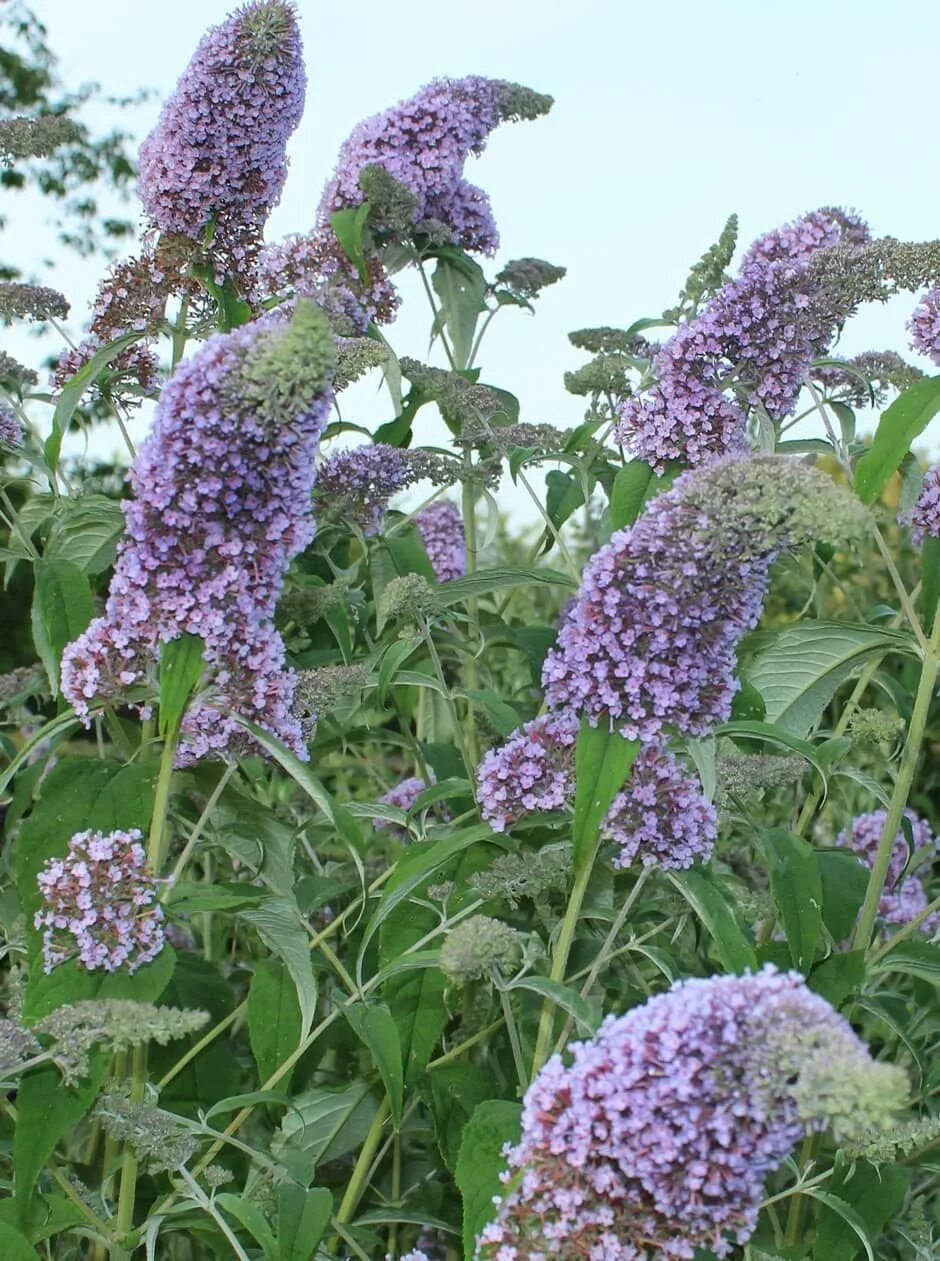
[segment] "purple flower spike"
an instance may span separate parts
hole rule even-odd
[[[463,521],[459,509],[450,501],[441,499],[433,502],[414,515],[413,521],[419,532],[437,581],[444,582],[464,576],[466,572],[466,545]]]
[[[924,295],[915,309],[908,326],[911,336],[911,343],[914,349],[931,359],[933,363],[940,365],[940,288],[934,288]]]
[[[74,957],[85,969],[114,971],[125,966],[131,972],[157,956],[165,944],[163,910],[157,900],[157,887],[137,830],[103,833],[90,830],[72,836],[66,858],[49,860],[36,879],[46,908],[35,912],[34,927],[43,930],[43,954],[45,972]]]
[[[868,231],[856,217],[833,209],[813,213],[757,240],[745,257],[739,276],[728,283],[660,349],[651,364],[658,383],[649,393],[628,399],[621,409],[616,438],[661,473],[667,461],[677,460],[693,466],[745,448],[749,407],[760,404],[775,421],[793,413],[810,363],[826,350],[836,330],[837,316],[820,306],[806,267],[815,252],[843,241],[862,242]],[[728,391],[733,381],[746,390],[751,403]]]
[[[647,866],[657,865],[665,869],[683,869],[710,858],[717,835],[717,812],[702,794],[698,779],[669,751],[650,744],[639,751],[628,784],[614,799],[601,828],[602,839],[614,841],[621,847],[613,865],[625,869],[638,861]]]
[[[902,1103],[907,1086],[901,1069],[874,1062],[847,1022],[823,999],[809,991],[802,977],[767,968],[759,974],[686,980],[621,1017],[608,1016],[593,1039],[569,1046],[568,1063],[557,1055],[549,1060],[525,1095],[520,1143],[509,1152],[508,1190],[495,1220],[483,1230],[475,1255],[482,1261],[538,1261],[557,1256],[572,1261],[689,1261],[701,1247],[723,1257],[752,1237],[766,1180],[803,1136],[831,1127],[838,1139],[887,1122]]]
[[[311,302],[300,304],[290,324],[272,317],[211,338],[173,377],[161,396],[153,429],[129,474],[135,497],[125,508],[126,528],[105,611],[63,654],[62,693],[84,718],[94,697],[120,699],[135,684],[152,694],[160,644],[186,634],[202,637],[207,665],[205,687],[184,718],[180,762],[245,746],[245,739],[229,708],[276,734],[300,756],[307,756],[299,722],[291,712],[295,676],[284,668],[284,646],[271,621],[288,561],[309,543],[315,532],[309,510],[317,443],[330,406],[333,341],[326,319]]]
[[[928,906],[928,899],[923,883],[917,875],[903,875],[911,855],[911,848],[904,831],[899,831],[895,839],[884,888],[879,905],[878,917],[888,925],[905,925]],[[836,844],[851,849],[869,867],[873,866],[887,812],[883,809],[858,816],[837,837]],[[926,850],[936,852],[940,847],[940,838],[935,836],[930,825],[909,808],[904,814],[910,825],[915,851]],[[920,927],[924,933],[934,933],[940,926],[940,913],[933,913],[924,920]]]
[[[164,106],[157,125],[141,146],[139,190],[146,214],[163,233],[176,232],[197,240],[211,227],[213,257],[238,274],[245,271],[270,210],[279,200],[287,172],[286,143],[301,117],[304,102],[305,74],[295,8],[285,0],[254,0],[205,34],[174,92]]]

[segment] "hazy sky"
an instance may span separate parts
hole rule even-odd
[[[548,118],[500,128],[467,175],[490,193],[503,241],[495,266],[509,258],[535,254],[568,267],[568,278],[543,296],[536,319],[509,310],[496,321],[483,357],[484,379],[514,391],[523,401],[523,419],[568,424],[579,421],[584,405],[564,392],[561,374],[584,360],[567,342],[568,330],[594,324],[624,325],[669,306],[690,264],[717,235],[730,211],[740,214],[742,243],[810,208],[833,203],[859,209],[877,233],[920,240],[940,235],[940,182],[936,152],[937,62],[940,10],[933,0],[788,0],[787,4],[674,0],[668,5],[618,0],[453,0],[444,6],[417,0],[360,0],[355,4],[299,0],[309,78],[305,119],[291,142],[291,171],[282,203],[271,218],[269,237],[307,228],[340,144],[359,118],[383,109],[435,76],[475,73],[522,82],[557,98]],[[158,92],[154,102],[124,116],[144,135],[206,26],[222,19],[232,6],[222,0],[37,0],[68,82],[95,79],[117,95],[147,85]],[[915,300],[900,299],[887,308],[867,311],[847,330],[841,351],[907,346],[904,322]],[[425,356],[427,311],[409,291],[406,311],[389,335],[398,352]],[[69,288],[77,330],[95,277],[92,270],[67,263],[58,274],[60,287]],[[39,224],[18,227],[23,258],[42,256]],[[357,420],[386,419],[370,393],[356,396]]]

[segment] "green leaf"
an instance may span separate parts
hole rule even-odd
[[[393,642],[384,653],[379,670],[377,684],[377,697],[379,704],[384,705],[386,700],[388,689],[397,673],[408,658],[423,641],[419,636]]]
[[[782,921],[794,965],[806,974],[812,965],[821,934],[822,922],[823,891],[817,853],[807,841],[784,828],[774,828],[764,832],[761,838],[767,855],[772,895]]]
[[[696,868],[666,873],[668,877],[689,904],[713,938],[720,959],[727,970],[733,973],[757,970],[757,961],[753,948],[739,925],[732,905],[723,887],[709,874]]]
[[[923,431],[940,408],[940,377],[929,377],[917,382],[902,393],[882,414],[870,449],[859,461],[855,471],[855,490],[867,505],[875,502],[910,449],[912,443]]]
[[[596,1032],[598,1025],[597,1015],[591,1005],[573,988],[543,976],[526,975],[513,982],[508,988],[529,990],[551,1000],[559,1007],[575,1019],[581,1034],[588,1037]]]
[[[601,725],[593,726],[585,716],[581,722],[576,747],[576,789],[573,828],[573,860],[576,873],[592,860],[599,828],[616,794],[624,787],[639,749],[639,742],[626,740],[618,731],[612,732]]]
[[[634,523],[641,511],[655,477],[653,471],[648,464],[639,460],[633,460],[620,469],[615,478],[611,494],[609,511],[611,526],[615,531]]]
[[[581,478],[572,473],[556,469],[548,472],[545,477],[546,491],[546,513],[556,529],[560,528],[585,501],[585,489]]]
[[[5,1261],[37,1261],[38,1254],[25,1235],[10,1225],[0,1222],[0,1253]]]
[[[123,335],[101,347],[69,380],[59,394],[53,415],[52,430],[44,445],[44,453],[48,467],[54,471],[57,466],[63,437],[85,391],[95,383],[113,359],[128,347],[140,340],[143,335],[139,331]]]
[[[63,649],[84,631],[93,617],[94,610],[87,578],[77,566],[66,560],[44,556],[36,561],[34,567],[34,588],[31,618],[31,624],[34,643],[47,674],[54,698],[59,695],[59,667]]]
[[[26,1223],[35,1186],[40,1174],[62,1137],[73,1128],[90,1109],[102,1085],[108,1061],[108,1055],[101,1053],[90,1056],[90,1075],[73,1087],[65,1086],[58,1070],[51,1065],[43,1065],[26,1074],[20,1082],[17,1094],[17,1123],[14,1136],[13,1159],[15,1174],[15,1198],[18,1204],[21,1224]]]
[[[928,535],[921,541],[922,604],[925,624],[931,626],[936,615],[940,593],[940,538]]]
[[[490,1100],[478,1105],[464,1131],[454,1177],[463,1200],[463,1244],[465,1257],[475,1256],[475,1241],[480,1232],[496,1216],[493,1199],[503,1191],[499,1176],[507,1166],[502,1152],[505,1144],[518,1141],[522,1105],[502,1100]]]
[[[531,570],[527,569],[494,568],[479,570],[474,574],[442,583],[434,590],[437,606],[445,608],[504,589],[521,586],[551,585],[572,588],[576,585],[570,577],[552,569]]]
[[[838,1168],[826,1191],[828,1199],[820,1201],[824,1206],[819,1213],[813,1255],[816,1261],[854,1261],[866,1248],[866,1237],[874,1241],[903,1205],[913,1171],[898,1165],[882,1165],[877,1168],[867,1161],[860,1160]],[[852,1220],[841,1210],[848,1208],[857,1216]],[[829,1200],[837,1200],[839,1208]]]
[[[845,942],[852,932],[868,886],[870,871],[851,851],[843,849],[817,851],[817,858],[822,885],[823,905],[822,920],[835,942]]]
[[[747,680],[765,699],[767,721],[787,734],[802,738],[815,726],[837,688],[872,656],[891,651],[913,653],[913,643],[905,634],[864,624],[844,622],[803,621],[774,632],[764,632],[751,638],[757,649],[744,671]]]
[[[919,977],[935,985],[940,985],[940,945],[916,941],[903,941],[870,966],[871,973],[898,972]]]
[[[310,1261],[330,1221],[333,1210],[333,1197],[329,1190],[322,1188],[304,1189],[284,1184],[278,1190],[278,1236],[279,1261]]]
[[[193,881],[178,881],[173,884],[166,903],[168,909],[175,913],[188,916],[198,913],[222,911],[235,911],[262,901],[269,893],[262,887],[243,883],[227,882],[209,885]]]
[[[474,701],[484,708],[492,724],[501,736],[509,736],[521,726],[521,718],[513,707],[500,699],[494,692],[478,689],[467,689],[456,693]]]
[[[298,1047],[302,1036],[302,1016],[295,986],[287,968],[275,960],[261,960],[256,964],[248,996],[247,1021],[250,1042],[261,1083],[267,1081],[273,1074]],[[290,1075],[282,1078],[280,1084],[283,1090],[289,1090]]]
[[[370,1050],[376,1067],[380,1074],[387,1093],[392,1121],[397,1130],[401,1124],[404,1090],[401,1044],[398,1029],[390,1010],[385,1003],[364,1003],[343,1006],[343,1013],[356,1035]]]
[[[815,967],[809,978],[809,987],[824,998],[837,1009],[843,1005],[847,999],[859,991],[864,981],[866,972],[865,951],[859,950],[842,953],[834,953]]]
[[[202,675],[204,666],[204,642],[199,636],[185,634],[161,645],[159,673],[159,734],[164,738],[169,731],[175,734],[178,730],[189,698]]]
[[[456,1061],[434,1068],[422,1081],[422,1093],[428,1101],[439,1149],[447,1167],[452,1173],[456,1166],[465,1127],[477,1106],[492,1098],[493,1086],[492,1074],[482,1067],[465,1062]]]
[[[286,966],[295,985],[300,1011],[300,1037],[304,1039],[312,1026],[317,1004],[317,984],[311,961],[308,936],[295,900],[287,896],[271,896],[257,906],[240,911],[239,917],[254,928],[263,942]]]
[[[363,232],[371,207],[369,201],[365,201],[357,207],[338,210],[330,215],[330,222],[334,232],[348,258],[357,269],[360,279],[365,283],[370,278],[362,247]]]
[[[86,574],[95,575],[103,572],[114,563],[117,542],[124,529],[124,518],[118,503],[102,495],[92,494],[60,501],[64,505],[53,526],[44,549],[44,556],[69,561]]]
[[[378,1101],[366,1082],[358,1081],[351,1084],[337,1087],[314,1087],[295,1097],[293,1106],[285,1115],[271,1143],[271,1154],[286,1167],[296,1179],[306,1185],[312,1180],[318,1163],[337,1159],[360,1147],[367,1135],[378,1109]]]
[[[466,369],[471,354],[478,317],[483,310],[486,287],[485,275],[477,263],[465,255],[458,257],[439,257],[432,278],[432,285],[439,299],[443,321],[449,335],[451,348],[457,370]]]
[[[266,1261],[280,1261],[280,1254],[271,1228],[258,1206],[245,1198],[229,1192],[217,1192],[214,1198],[216,1206],[234,1217],[253,1237],[261,1245]]]

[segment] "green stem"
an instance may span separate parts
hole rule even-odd
[[[159,876],[166,856],[166,828],[169,800],[178,736],[178,731],[168,732],[162,751],[154,803],[154,808],[148,842],[148,856],[154,876]]]
[[[514,1014],[512,1010],[510,993],[502,986],[499,990],[500,1001],[509,1038],[518,1079],[520,1095],[525,1091],[527,1077],[524,1059]]]
[[[119,1241],[123,1240],[133,1228],[133,1223],[138,1167],[138,1161],[135,1151],[129,1143],[125,1143],[122,1160],[120,1189],[115,1228],[115,1232]],[[138,1102],[143,1098],[146,1082],[146,1044],[134,1049],[133,1056],[131,1098]]]
[[[448,342],[443,324],[440,318],[440,313],[424,268],[422,260],[417,260],[417,266],[434,318],[433,326],[437,331],[445,351],[451,370],[456,371],[458,370],[454,355]]]
[[[559,983],[564,983],[570,951],[574,940],[578,921],[600,843],[598,837],[576,877],[554,951],[550,979]],[[547,998],[542,1007],[531,1076],[533,1080],[548,1057],[556,1004]]]
[[[791,1199],[788,1213],[784,1239],[785,1246],[794,1246],[798,1244],[802,1236],[808,1197],[796,1190]],[[804,1139],[801,1151],[801,1167],[805,1170],[810,1167],[819,1145],[819,1135],[813,1133]],[[815,1183],[805,1183],[801,1186],[815,1185]],[[828,1176],[831,1171],[826,1171]]]
[[[920,928],[921,924],[940,909],[940,896],[929,902],[921,911],[899,929],[870,955],[870,962],[876,962],[887,954],[902,942],[910,937]]]
[[[341,1224],[349,1222],[365,1190],[373,1158],[380,1144],[384,1127],[389,1115],[389,1105],[387,1097],[378,1110],[361,1149],[350,1179],[336,1216],[336,1221]]]
[[[184,353],[187,336],[187,317],[189,302],[188,295],[182,299],[176,323],[173,326],[171,371],[175,370]]]
[[[466,573],[469,577],[476,571],[477,551],[476,509],[472,482],[465,480],[462,489],[462,507],[466,544]],[[474,689],[479,686],[476,654],[480,644],[479,604],[476,597],[469,597],[466,604],[469,628],[470,650],[465,667],[467,686]],[[466,720],[468,751],[473,761],[469,769],[471,777],[478,761],[477,736],[473,705],[468,702]],[[470,456],[468,451],[464,459],[469,463]]]
[[[935,618],[931,637],[924,657],[920,678],[892,796],[888,808],[853,943],[853,948],[867,950],[870,945],[881,899],[897,835],[912,786],[940,667],[940,615]]]

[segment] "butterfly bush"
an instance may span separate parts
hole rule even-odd
[[[62,693],[86,720],[94,698],[119,699],[136,685],[151,685],[160,645],[187,633],[202,638],[208,675],[203,692],[185,716],[179,759],[191,760],[244,744],[229,708],[278,735],[301,756],[307,756],[299,721],[291,711],[295,674],[284,669],[284,647],[271,619],[288,561],[308,544],[315,533],[309,509],[316,445],[329,408],[333,347],[326,321],[312,302],[299,306],[290,324],[269,318],[211,338],[194,357],[180,366],[161,396],[152,432],[129,474],[135,497],[126,507],[126,528],[105,611],[63,654]]]
[[[413,521],[419,532],[437,581],[444,582],[462,577],[466,572],[466,544],[463,520],[458,508],[450,500],[435,500],[414,515]]]
[[[255,0],[207,32],[162,111],[158,123],[141,146],[139,188],[146,215],[163,233],[179,233],[198,241],[209,230],[215,266],[238,273],[250,258],[269,212],[279,199],[287,173],[286,144],[302,115],[306,80],[295,6],[282,0]]]
[[[782,974],[769,966],[758,974],[685,980],[621,1017],[608,1016],[593,1039],[569,1046],[567,1058],[552,1056],[528,1090],[523,1105],[521,1140],[509,1153],[507,1190],[496,1217],[479,1238],[479,1257],[485,1261],[541,1261],[551,1255],[609,1261],[642,1261],[652,1255],[667,1261],[690,1261],[701,1246],[724,1258],[755,1230],[764,1182],[804,1135],[831,1128],[840,1139],[886,1120],[902,1105],[907,1083],[900,1068],[874,1062],[847,1022],[796,973]]]
[[[911,856],[911,846],[904,831],[900,830],[896,835],[888,868],[885,886],[879,903],[878,916],[887,925],[905,925],[928,907],[928,897],[922,881],[917,875],[904,874]],[[885,809],[858,815],[848,827],[839,833],[835,843],[852,850],[869,867],[873,866],[887,814]],[[940,838],[936,837],[929,823],[907,808],[904,815],[910,826],[914,850],[935,854],[940,846]],[[940,911],[928,916],[921,924],[921,930],[930,934],[940,928]]]
[[[578,596],[544,665],[543,682],[549,706],[583,711],[592,721],[615,724],[627,739],[656,740],[666,728],[700,736],[729,717],[735,682],[736,648],[742,636],[758,622],[771,564],[781,552],[817,538],[837,542],[861,538],[870,526],[867,512],[823,472],[786,457],[728,457],[682,475],[669,491],[658,496],[634,525],[617,533],[588,561]]]
[[[925,537],[940,538],[940,465],[933,465],[926,471],[921,488],[913,506],[904,518],[910,526],[912,537],[916,543],[922,542]]]
[[[940,366],[940,288],[934,288],[924,294],[914,311],[908,326],[911,333],[912,347]]]
[[[14,448],[21,445],[25,436],[25,429],[22,423],[13,411],[12,407],[5,400],[0,400],[0,444]]]
[[[549,111],[552,99],[515,84],[473,76],[458,79],[437,79],[391,109],[360,122],[340,150],[336,171],[324,190],[318,214],[326,222],[333,211],[360,205],[365,199],[359,180],[366,168],[379,167],[411,193],[410,222],[416,230],[432,224],[432,232],[467,250],[493,254],[498,246],[498,234],[486,193],[465,180],[463,174],[467,157],[481,153],[489,135],[502,120],[534,118]]]
[[[44,970],[48,971],[74,957],[85,969],[115,971],[125,967],[130,973],[157,956],[165,945],[164,912],[157,899],[157,887],[137,830],[103,832],[88,829],[71,837],[66,858],[48,860],[36,879],[45,906],[35,913],[34,926],[42,932]]]
[[[698,781],[671,752],[654,744],[640,749],[625,787],[616,795],[601,825],[602,838],[619,846],[613,865],[625,868],[637,861],[666,868],[683,868],[710,856],[717,833],[717,814],[703,795]],[[502,745],[486,753],[477,771],[478,799],[481,815],[497,833],[532,814],[571,808],[575,792],[575,748],[579,727],[578,717],[571,712],[547,713],[524,725]]]
[[[759,403],[775,421],[792,414],[811,362],[824,352],[837,328],[839,314],[814,301],[815,289],[806,267],[814,252],[845,240],[860,244],[868,233],[857,217],[824,208],[757,240],[746,254],[738,277],[726,284],[656,353],[651,365],[657,383],[648,393],[627,399],[621,406],[616,438],[660,473],[668,460],[678,460],[693,465],[745,448],[749,407]],[[733,395],[726,392],[733,381],[740,387]],[[747,390],[750,405],[740,397],[740,388]]]

